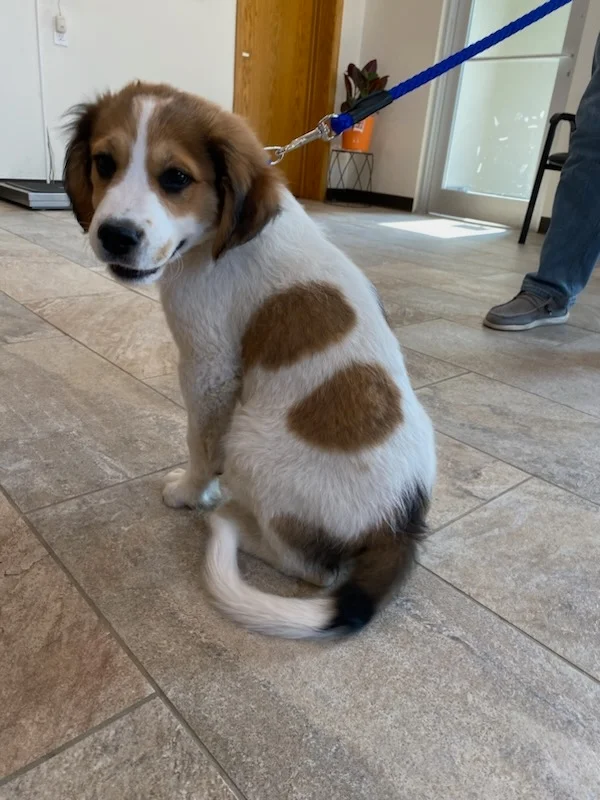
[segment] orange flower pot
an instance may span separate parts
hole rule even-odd
[[[342,149],[347,150],[365,152],[369,151],[374,127],[375,117],[371,116],[342,133]]]

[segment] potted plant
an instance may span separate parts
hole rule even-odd
[[[378,91],[385,89],[389,76],[379,77],[377,70],[378,66],[377,59],[372,59],[361,69],[351,62],[344,74],[344,79],[346,91],[346,99],[341,105],[341,112],[345,113],[350,111],[360,100]],[[342,149],[364,152],[369,150],[374,124],[374,115],[346,130],[342,135]]]

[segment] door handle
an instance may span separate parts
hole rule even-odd
[[[247,51],[242,51],[241,56],[244,58],[250,58],[250,53]]]

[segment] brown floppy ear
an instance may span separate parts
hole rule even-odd
[[[67,147],[64,170],[64,185],[72,205],[73,211],[82,229],[87,232],[91,223],[94,211],[92,203],[91,161],[90,142],[93,126],[97,113],[98,103],[75,106],[67,114],[72,118],[66,127],[70,134],[70,140]]]
[[[217,228],[213,245],[213,256],[215,260],[225,252],[254,238],[279,212],[279,190],[281,179],[276,170],[269,165],[266,154],[250,131],[236,129],[226,138],[212,138],[208,144],[208,151],[214,167],[218,204]]]

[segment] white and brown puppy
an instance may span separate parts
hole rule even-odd
[[[189,417],[189,466],[168,476],[163,492],[170,507],[209,505],[219,474],[231,499],[210,515],[211,536],[206,563],[207,586],[221,609],[251,630],[291,637],[315,637],[361,628],[408,571],[421,535],[436,470],[432,425],[410,386],[397,340],[388,326],[372,285],[358,268],[324,236],[284,186],[246,122],[208,102],[165,86],[136,83],[76,110],[66,162],[65,181],[77,217],[97,255],[119,279],[130,283],[160,280],[162,303],[180,354],[180,382]],[[332,585],[341,569],[344,580],[329,596],[304,599],[286,598],[263,593],[243,582],[236,563],[239,546],[288,573],[322,585]]]

